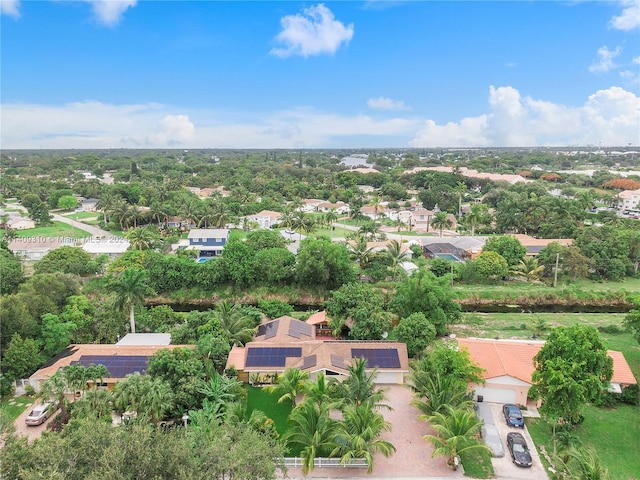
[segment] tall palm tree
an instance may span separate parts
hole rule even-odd
[[[431,456],[448,456],[448,465],[457,470],[458,454],[470,450],[481,450],[488,451],[488,447],[477,438],[481,428],[482,422],[473,410],[468,408],[456,408],[448,406],[445,412],[437,412],[431,416],[420,415],[420,419],[427,420],[436,434],[426,434],[423,438],[431,442],[435,448]]]
[[[534,257],[521,259],[519,263],[512,271],[513,273],[525,276],[528,283],[531,280],[537,280],[544,271],[545,267],[544,265],[538,265],[538,260]]]
[[[164,220],[165,225],[165,229],[168,228],[167,219],[170,214],[170,210],[168,206],[154,199],[149,206],[149,214],[151,218],[155,219],[158,226]]]
[[[398,267],[400,263],[408,259],[407,253],[403,250],[402,245],[398,240],[393,240],[387,244],[385,250],[385,255],[391,263],[391,269],[394,281],[397,277],[398,273]]]
[[[324,216],[324,220],[329,227],[330,231],[330,237],[332,237],[333,229],[333,225],[336,221],[338,218],[337,212],[336,212],[335,208],[331,208],[328,212],[326,212]]]
[[[40,397],[47,399],[51,399],[55,400],[60,408],[63,417],[67,416],[67,404],[68,402],[66,396],[67,391],[71,391],[71,383],[69,378],[65,374],[65,368],[60,369],[50,377],[43,382],[39,394]]]
[[[231,222],[231,216],[228,209],[226,203],[219,201],[213,204],[212,213],[213,225],[218,228],[226,228],[227,224]]]
[[[118,223],[121,230],[124,230],[129,220],[130,211],[129,208],[129,204],[121,197],[114,202],[112,206],[110,211],[112,216]]]
[[[368,402],[377,408],[381,407],[391,409],[391,407],[383,403],[384,397],[386,390],[376,386],[375,379],[377,372],[377,368],[374,368],[367,372],[366,359],[360,358],[354,360],[352,364],[348,366],[348,377],[340,383],[336,384],[337,394],[342,400],[342,404],[349,404],[360,405]]]
[[[111,191],[107,191],[101,195],[97,204],[96,205],[97,210],[102,211],[103,215],[103,221],[104,225],[107,225],[107,215],[114,209],[115,205],[125,200],[118,194]]]
[[[458,198],[458,219],[462,218],[462,200],[466,194],[468,189],[467,190],[467,185],[463,182],[457,182],[456,186],[454,187],[454,191]]]
[[[378,230],[378,224],[374,221],[370,220],[362,224],[358,231],[358,233],[366,238],[374,239]]]
[[[339,445],[333,451],[331,456],[341,455],[341,463],[346,464],[352,459],[364,458],[368,466],[368,474],[373,471],[373,457],[375,453],[380,452],[387,458],[397,450],[390,442],[379,439],[382,432],[391,430],[391,425],[385,421],[383,415],[377,413],[369,403],[357,405],[347,405],[342,411],[344,421],[338,423],[335,442]]]
[[[452,227],[452,223],[450,219],[447,218],[447,212],[436,212],[430,224],[435,228],[439,229],[440,237],[442,237],[444,228],[448,229]]]
[[[135,333],[135,307],[144,305],[145,301],[145,295],[150,291],[147,282],[146,271],[135,268],[128,268],[108,283],[108,289],[115,294],[115,300],[114,305],[117,310],[129,313],[131,333]]]
[[[124,233],[124,237],[130,242],[130,248],[136,250],[147,250],[153,248],[154,243],[158,238],[157,233],[145,227],[140,227],[138,228],[131,228]]]
[[[480,225],[485,225],[491,222],[491,216],[488,209],[488,206],[484,204],[474,204],[470,206],[470,211],[465,215],[464,220],[465,224],[469,227],[471,232],[471,236],[474,236],[476,227]]]
[[[380,212],[384,210],[384,206],[382,204],[382,200],[378,194],[376,194],[370,200],[368,205],[373,208],[374,212],[374,215],[377,220],[378,217]]]
[[[424,415],[430,416],[436,413],[445,413],[448,406],[454,407],[467,408],[472,407],[472,402],[466,388],[466,384],[450,376],[432,375],[426,375],[422,378],[417,378],[417,373],[415,370],[410,376],[413,382],[412,388],[416,391],[416,397],[411,403],[422,411]]]
[[[316,405],[325,404],[332,404],[336,401],[334,400],[335,392],[335,385],[328,381],[324,373],[319,371],[315,381],[308,380],[303,384],[302,389],[305,399]]]
[[[226,335],[230,345],[238,344],[243,345],[252,340],[256,330],[253,324],[253,320],[242,312],[241,306],[227,301],[223,301],[216,304],[214,312],[220,324],[220,328]]]
[[[306,384],[309,378],[308,372],[300,370],[296,368],[288,368],[279,376],[276,384],[265,387],[265,390],[271,393],[276,393],[281,395],[277,403],[282,403],[288,399],[295,408],[297,396],[305,390]]]
[[[330,418],[328,406],[324,405],[317,406],[310,402],[305,401],[295,408],[289,416],[289,428],[283,438],[285,444],[291,447],[302,448],[301,454],[303,462],[302,469],[303,474],[307,475],[314,467],[314,461],[316,457],[328,455],[336,446],[335,442],[337,427],[336,421]]]

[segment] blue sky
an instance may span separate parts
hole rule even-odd
[[[640,0],[567,2],[553,1],[386,1],[292,2],[97,0],[65,1],[1,0],[1,148],[384,148],[601,145],[612,146],[640,145]]]

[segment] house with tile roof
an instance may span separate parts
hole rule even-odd
[[[288,368],[296,368],[309,373],[310,379],[315,380],[320,371],[329,377],[342,378],[348,376],[348,368],[357,358],[365,358],[368,370],[376,369],[375,383],[386,384],[403,384],[405,375],[410,372],[406,344],[392,341],[356,341],[324,340],[316,338],[316,330],[312,324],[298,320],[288,316],[283,316],[276,319],[268,321],[260,325],[254,340],[243,347],[234,346],[229,355],[226,368],[236,368],[239,380],[261,383],[271,383]]]
[[[511,236],[516,237],[527,250],[525,256],[528,257],[536,257],[540,251],[551,243],[556,242],[563,246],[569,246],[573,244],[573,239],[542,239],[523,234],[512,234]]]
[[[616,196],[617,200],[617,207],[620,212],[629,211],[636,212],[640,212],[640,189],[635,190],[626,190],[621,192]]]
[[[526,340],[503,340],[471,338],[456,338],[459,347],[467,350],[472,361],[483,370],[484,385],[474,385],[474,390],[477,397],[482,397],[484,402],[527,404],[529,390],[532,385],[532,375],[534,371],[534,358],[545,343],[544,341]],[[629,366],[621,352],[608,351],[609,356],[613,359],[613,376],[610,383],[610,391],[621,393],[623,387],[638,384]]]
[[[270,229],[280,223],[283,214],[279,212],[267,210],[263,210],[255,214],[246,216],[245,221],[249,223],[254,222],[262,229]]]

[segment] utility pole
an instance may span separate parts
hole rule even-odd
[[[558,271],[559,261],[559,253],[557,253],[556,256],[555,268],[554,277],[553,287],[556,288],[557,284]]]

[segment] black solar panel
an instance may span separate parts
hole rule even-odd
[[[147,368],[148,356],[106,355],[82,355],[78,361],[71,362],[71,365],[78,364],[87,367],[93,364],[98,365],[104,365],[109,372],[111,377],[118,378],[123,378],[130,374],[139,373],[143,374]]]
[[[267,339],[274,337],[277,333],[279,322],[279,320],[275,320],[265,324],[263,324],[258,327],[257,336],[261,336],[264,335],[266,340]]]
[[[400,361],[397,349],[395,348],[373,349],[351,348],[352,358],[364,358],[366,361],[366,366],[370,368],[400,368]]]
[[[295,338],[299,339],[303,335],[310,337],[312,336],[312,326],[303,322],[295,321],[291,321],[289,326],[288,335]]]
[[[338,355],[334,354],[331,354],[331,362],[332,366],[343,369],[347,369],[343,358]]]
[[[284,367],[286,364],[286,359],[289,357],[302,357],[302,349],[299,347],[248,347],[245,363],[245,367]]]
[[[312,367],[316,365],[317,363],[317,358],[315,354],[303,358],[303,362],[302,369],[304,370]]]

